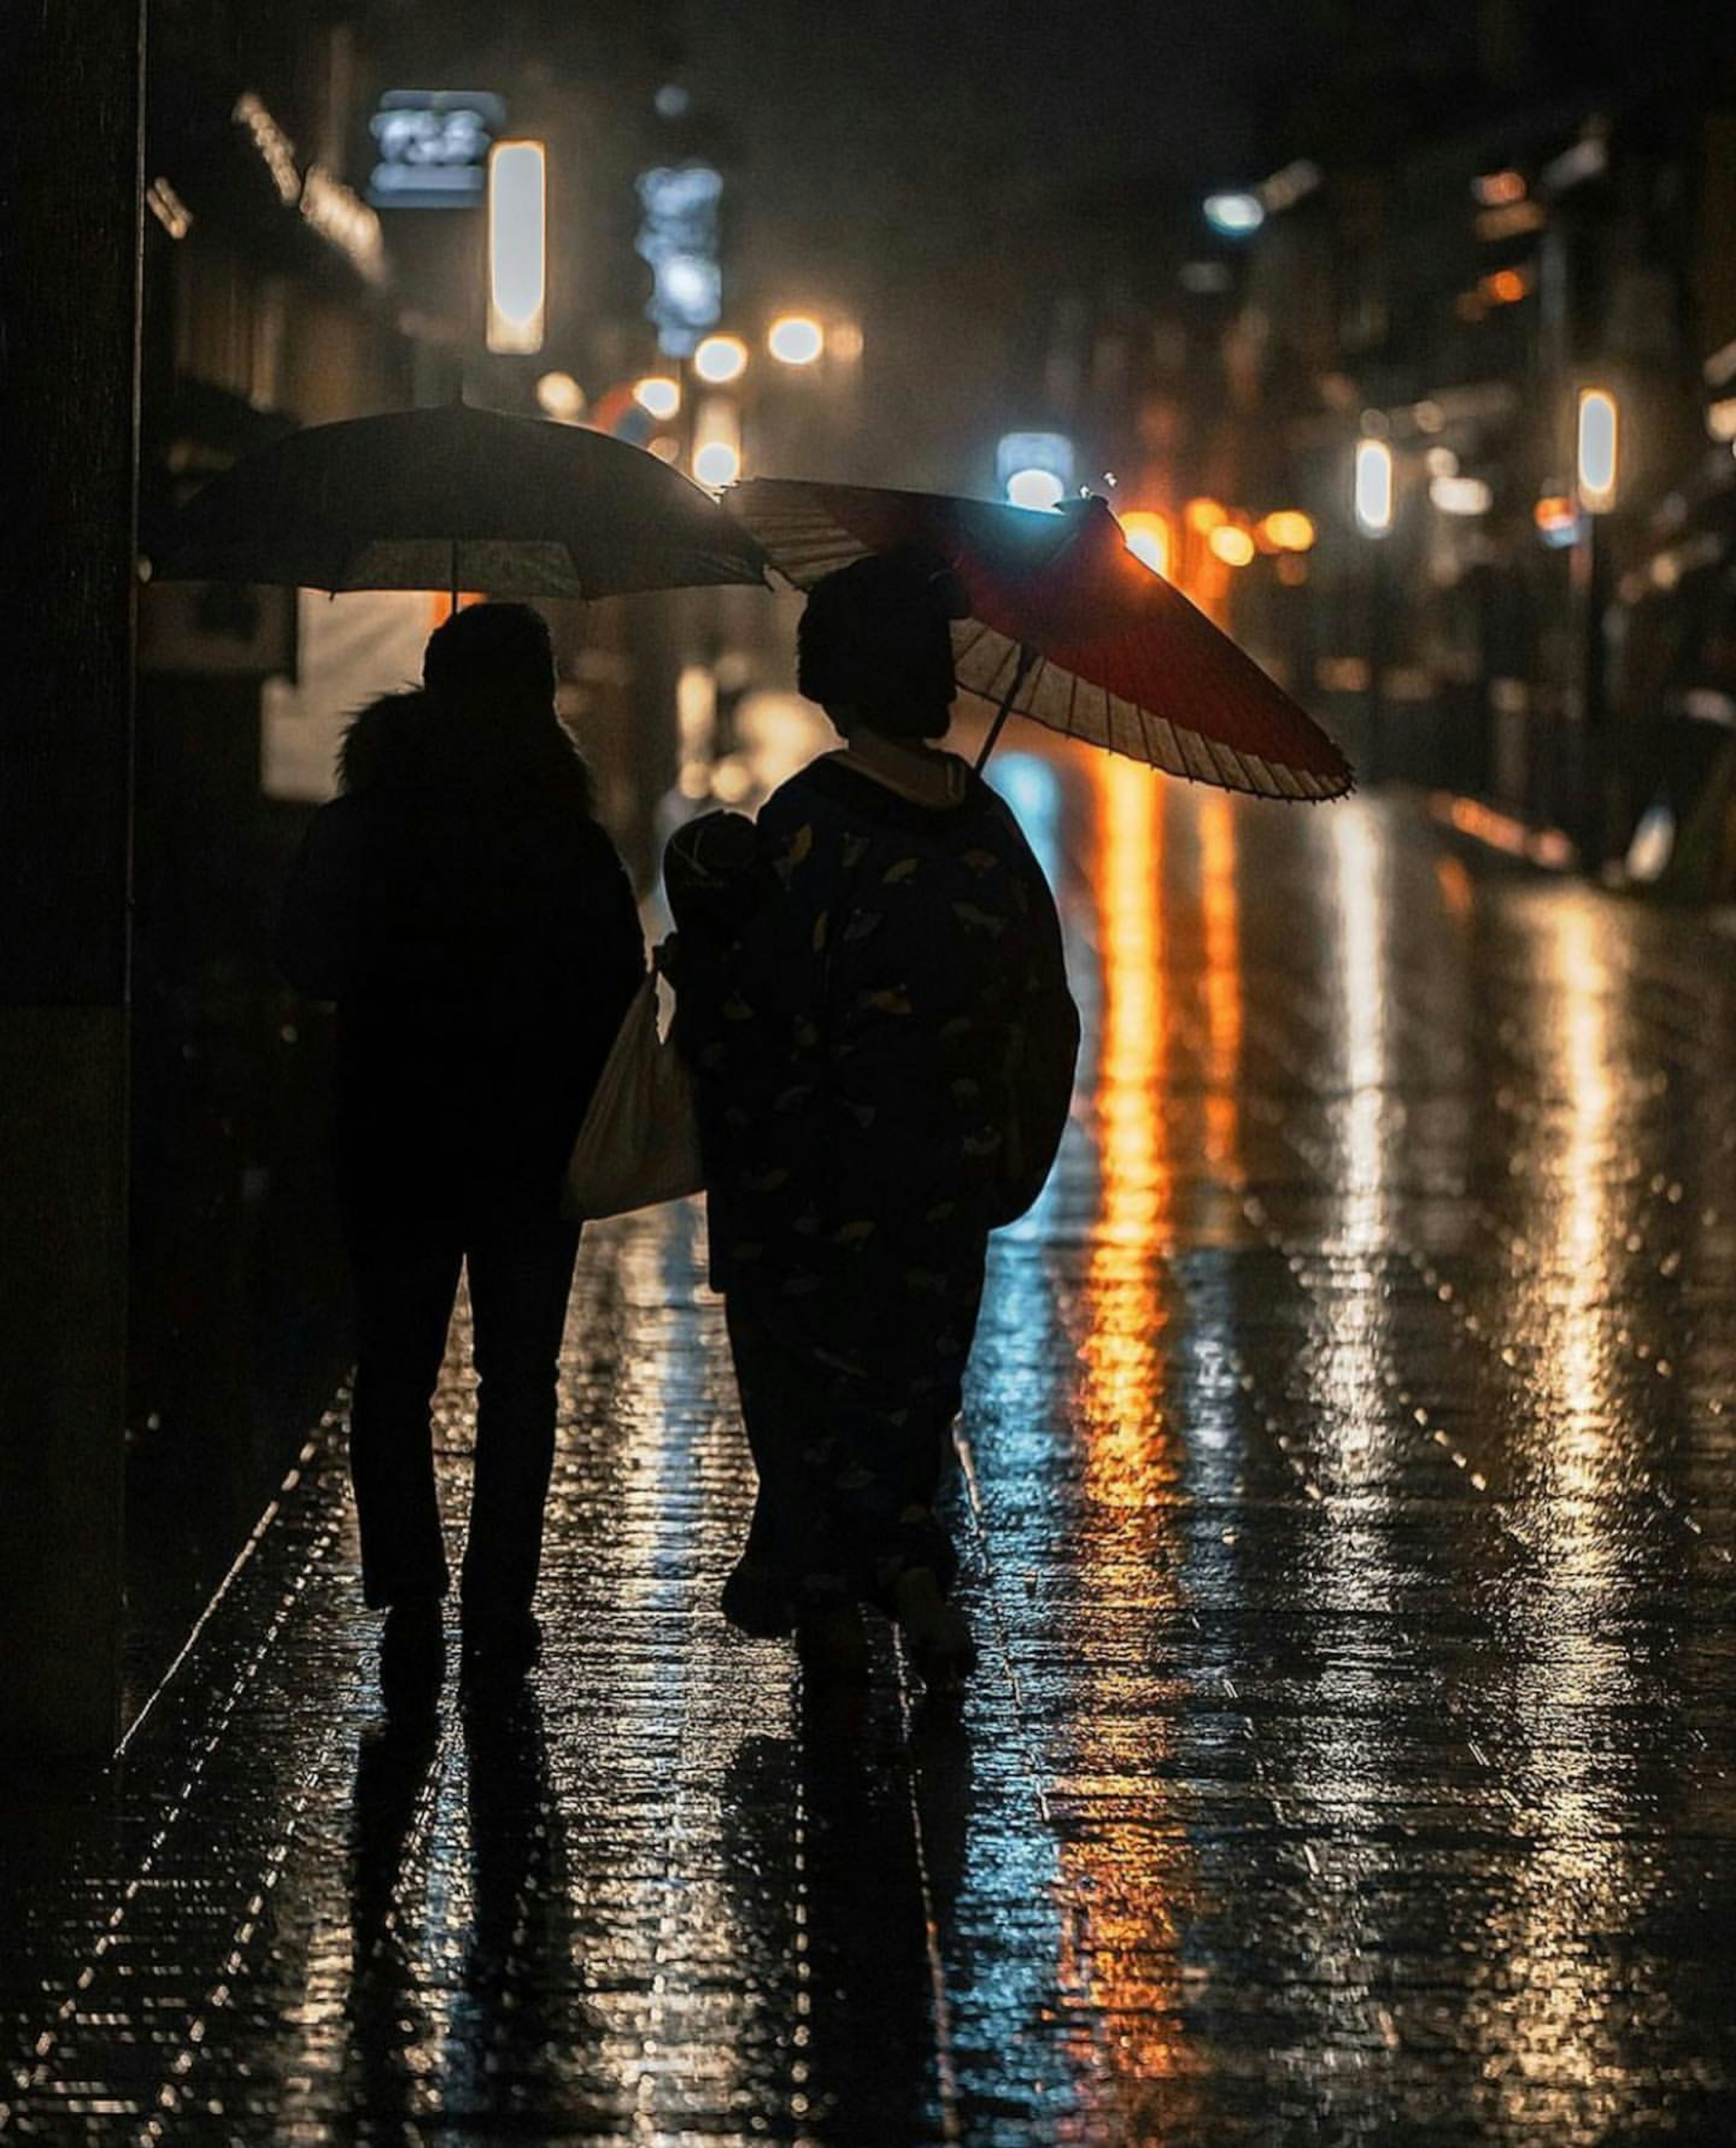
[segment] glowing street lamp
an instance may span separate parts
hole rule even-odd
[[[773,359],[792,367],[805,367],[815,362],[825,351],[827,338],[820,323],[807,315],[785,314],[774,319],[768,331],[767,347]]]
[[[1011,471],[1006,481],[1006,494],[1009,503],[1028,509],[1055,510],[1066,494],[1066,487],[1059,474],[1051,469],[1027,467]]]
[[[740,431],[739,413],[732,398],[710,394],[700,400],[695,414],[692,464],[693,474],[700,483],[716,490],[737,482],[741,474]]]
[[[490,352],[520,354],[539,352],[544,341],[546,300],[546,156],[541,142],[518,140],[498,142],[490,151],[488,168],[489,299],[485,342]]]
[[[1054,509],[1071,489],[1074,467],[1074,447],[1069,436],[1047,432],[1022,431],[1001,435],[996,449],[996,476],[1008,502],[1031,509]]]
[[[1235,568],[1245,567],[1254,559],[1256,550],[1254,540],[1248,531],[1233,524],[1225,523],[1212,528],[1207,539],[1208,549],[1216,558],[1227,565]]]
[[[1252,236],[1265,222],[1267,210],[1257,195],[1247,190],[1223,190],[1206,197],[1202,209],[1208,224],[1222,236],[1236,238]]]
[[[1132,509],[1119,516],[1127,550],[1155,574],[1168,578],[1172,554],[1171,533],[1167,518],[1159,511]]]
[[[635,383],[632,391],[634,399],[649,415],[660,421],[670,420],[679,412],[681,399],[680,384],[675,379],[660,375],[645,376]]]
[[[1577,452],[1577,489],[1580,504],[1588,514],[1609,512],[1616,504],[1618,472],[1619,419],[1616,397],[1604,389],[1581,389],[1578,399]]]
[[[1299,509],[1277,509],[1266,515],[1256,535],[1262,536],[1267,545],[1277,552],[1302,553],[1311,549],[1316,540],[1316,528],[1311,517]]]
[[[1393,522],[1394,479],[1392,451],[1387,443],[1375,437],[1360,439],[1355,451],[1353,497],[1356,521],[1362,534],[1372,538],[1382,538],[1390,533]]]
[[[558,370],[543,374],[536,383],[535,392],[538,404],[548,417],[559,423],[577,424],[585,409],[586,398],[581,387],[570,374]]]
[[[748,346],[737,336],[721,333],[703,338],[693,353],[692,369],[699,379],[710,385],[721,385],[739,378],[747,366],[749,357]]]

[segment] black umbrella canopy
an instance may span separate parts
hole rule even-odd
[[[703,490],[650,454],[599,432],[453,404],[310,427],[260,450],[211,481],[167,523],[152,553],[153,574],[171,579],[286,584],[325,590],[468,588],[501,595],[595,598],[676,587],[764,582],[765,559],[757,542]]]

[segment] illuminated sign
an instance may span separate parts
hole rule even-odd
[[[378,208],[467,208],[480,203],[484,194],[489,150],[506,124],[506,107],[499,95],[484,92],[396,90],[384,93],[369,124],[380,157],[369,179],[368,200]]]
[[[719,214],[723,179],[716,170],[698,163],[675,167],[659,167],[641,173],[636,186],[644,216],[635,241],[636,252],[652,268],[653,289],[645,314],[657,327],[659,349],[668,356],[690,355],[703,333],[716,324],[721,313]]]

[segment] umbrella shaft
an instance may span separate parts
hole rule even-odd
[[[1011,710],[1012,702],[1035,660],[1037,652],[1032,645],[1021,644],[1017,664],[975,765],[977,773],[981,772],[996,743]]]

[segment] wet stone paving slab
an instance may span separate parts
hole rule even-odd
[[[1412,805],[1247,808],[1116,764],[1006,756],[1001,775],[1061,891],[1088,1038],[1073,1129],[1038,1209],[998,1239],[959,1440],[959,1523],[983,1663],[961,1709],[927,1700],[884,1634],[865,1701],[805,1694],[785,1649],[733,1636],[716,1608],[750,1489],[719,1306],[703,1287],[703,1219],[692,1203],[590,1230],[572,1307],[543,1593],[546,1658],[514,1704],[389,1722],[359,1598],[339,1398],[114,1770],[8,1793],[0,1911],[0,2134],[53,2141],[1086,2143],[1727,2140],[1736,2136],[1736,1001],[1717,931],[1452,847]],[[459,1332],[437,1412],[455,1528],[474,1395]]]

